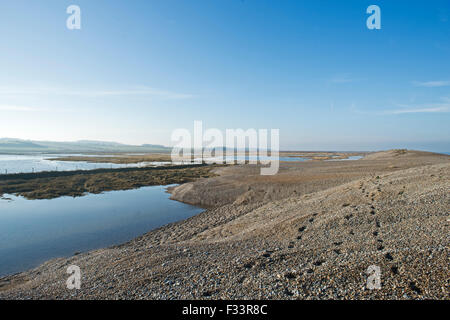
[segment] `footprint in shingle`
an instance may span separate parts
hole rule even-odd
[[[386,253],[385,256],[385,258],[391,261],[393,260],[393,258],[391,254],[390,253]]]
[[[293,296],[294,294],[287,288],[285,288],[284,293],[288,296]]]
[[[291,272],[287,272],[284,276],[286,278],[290,280],[295,279],[297,275],[296,274]]]
[[[393,266],[392,265],[391,270],[394,275],[398,275],[399,274],[398,269],[398,267],[397,266]]]
[[[418,287],[417,286],[415,282],[410,282],[409,286],[411,290],[415,291],[416,293],[420,295],[421,293],[422,295],[422,290]]]
[[[316,266],[320,266],[326,261],[322,260],[318,260],[314,262],[313,265]]]

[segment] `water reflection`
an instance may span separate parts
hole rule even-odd
[[[153,186],[133,190],[115,191],[75,198],[65,197],[48,200],[26,200],[21,197],[4,195],[8,200],[0,200],[0,276],[25,270],[34,267],[43,262],[54,257],[69,256],[78,251],[84,251],[123,243],[160,226],[187,218],[199,213],[202,209],[175,201],[170,200],[164,186]]]

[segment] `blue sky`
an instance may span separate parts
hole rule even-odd
[[[63,141],[84,139],[114,141],[133,144],[152,143],[170,145],[171,132],[177,128],[192,129],[194,120],[202,120],[205,128],[279,128],[281,149],[336,150],[374,150],[403,147],[436,151],[450,151],[450,1],[365,0],[329,1],[228,0],[180,1],[48,0],[44,1],[6,0],[0,3],[0,137]],[[66,9],[71,3],[81,7],[81,30],[68,30]],[[371,3],[381,7],[381,30],[368,30],[366,9]]]

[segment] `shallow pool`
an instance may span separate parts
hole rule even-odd
[[[32,268],[49,259],[57,257],[69,256],[77,252],[105,247],[125,242],[156,228],[169,223],[179,221],[200,213],[202,209],[169,199],[170,194],[166,192],[167,186],[152,186],[133,190],[107,192],[95,195],[91,194],[79,198],[64,197],[48,200],[27,200],[23,198],[9,195],[3,196],[12,200],[0,199],[0,276],[22,271]]]
[[[25,173],[48,171],[60,171],[83,170],[89,170],[103,168],[113,168],[136,167],[147,165],[151,163],[125,164],[118,164],[108,163],[106,155],[105,158],[105,162],[99,163],[93,163],[82,161],[62,161],[48,160],[48,159],[61,157],[74,156],[78,156],[72,154],[68,155],[56,154],[43,154],[21,155],[4,155],[0,154],[0,174]]]

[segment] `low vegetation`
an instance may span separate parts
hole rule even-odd
[[[62,196],[82,196],[87,193],[92,193],[97,194],[104,191],[123,190],[133,189],[146,186],[159,185],[179,184],[195,180],[199,178],[210,177],[214,175],[210,170],[216,166],[198,164],[200,165],[191,165],[160,167],[130,168],[110,169],[101,169],[86,171],[79,170],[75,171],[51,172],[29,173],[20,174],[0,175],[0,197],[4,194],[13,194],[22,196],[28,199],[50,199]]]

